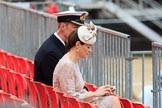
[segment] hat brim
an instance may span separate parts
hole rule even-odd
[[[71,15],[82,16],[80,15],[85,14],[86,17],[88,14],[88,12],[84,11],[79,11],[75,12],[74,10],[74,12],[68,11],[63,11],[65,12],[53,13],[55,16],[67,16]]]
[[[74,21],[70,21],[73,23],[80,26],[84,25],[85,24]]]

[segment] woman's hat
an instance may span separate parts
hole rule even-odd
[[[88,12],[84,11],[63,11],[65,12],[53,13],[56,17],[57,15],[57,21],[60,22],[71,22],[79,25],[83,25],[87,15],[88,15]]]
[[[81,41],[86,44],[91,44],[91,45],[95,43],[96,41],[97,32],[97,28],[91,21],[90,24],[87,24],[79,27],[78,30],[78,36],[80,40]]]

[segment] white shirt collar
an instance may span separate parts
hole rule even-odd
[[[56,31],[54,34],[63,44],[65,47],[65,42],[61,39],[57,33]]]

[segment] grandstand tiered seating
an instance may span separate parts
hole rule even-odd
[[[51,86],[48,86],[40,82],[37,82],[33,81],[34,73],[34,65],[33,61],[26,58],[17,56],[13,54],[7,52],[2,49],[0,49],[0,98],[0,107],[8,108],[34,108],[32,107],[38,108],[36,107],[43,108],[99,108],[98,105],[93,104],[79,101],[77,98],[69,96],[66,94],[57,90]],[[131,100],[124,98],[119,97],[120,103],[121,101],[122,108],[151,108],[149,107],[144,105],[136,102],[132,102]],[[93,91],[97,90],[98,87],[96,85],[86,82],[85,81],[85,86],[89,91]]]

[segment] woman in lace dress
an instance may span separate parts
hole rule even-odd
[[[79,27],[76,31],[72,32],[70,36],[69,35],[68,44],[69,52],[62,57],[58,63],[54,71],[53,78],[53,86],[59,90],[66,93],[71,96],[73,96],[77,98],[82,101],[93,103],[97,104],[100,108],[121,108],[120,103],[117,97],[112,95],[112,86],[108,85],[102,86],[100,87],[95,91],[94,92],[85,90],[84,87],[84,81],[80,72],[79,66],[78,65],[78,61],[82,58],[86,58],[92,51],[92,45],[95,43],[96,39],[96,35],[97,27],[91,23],[90,24]]]

